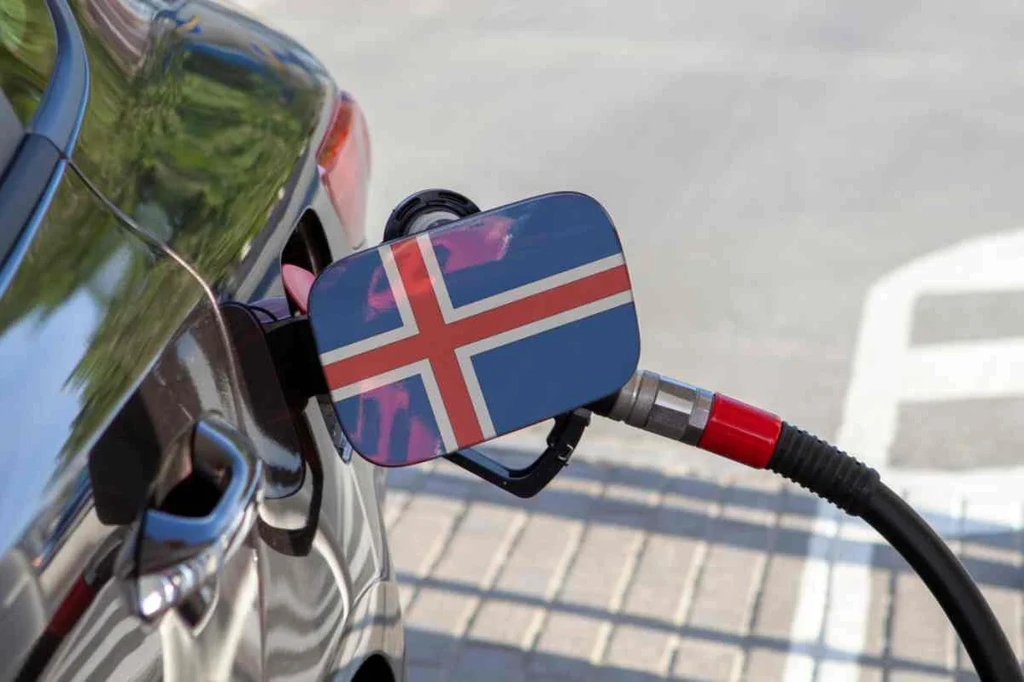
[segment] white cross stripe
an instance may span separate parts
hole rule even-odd
[[[623,265],[625,261],[621,253],[596,260],[491,296],[456,307],[452,305],[432,243],[427,234],[420,234],[417,241],[433,286],[443,318],[446,322],[451,323],[563,285]]]
[[[416,330],[416,323],[400,272],[397,265],[392,248],[388,247],[380,251],[383,268],[392,291],[403,325],[408,325]]]
[[[427,394],[429,403],[439,430],[446,452],[453,452],[459,447],[446,409],[433,371],[428,361],[426,361],[426,368],[420,374]]]
[[[379,251],[386,276],[403,325],[395,329],[342,346],[320,355],[322,365],[326,365],[417,335],[418,327],[390,246],[384,246]]]
[[[414,362],[365,379],[342,386],[331,391],[332,401],[337,402],[403,380],[429,370],[429,360],[423,359]]]
[[[428,360],[424,359],[354,383],[336,389],[331,392],[332,401],[338,403],[348,398],[419,375],[423,381],[429,403],[438,426],[442,441],[447,451],[454,451],[458,447],[454,432],[447,414],[435,376]]]
[[[455,354],[466,385],[467,390],[484,439],[490,439],[495,437],[496,433],[472,360],[472,354],[459,352],[463,349],[457,349]]]
[[[471,359],[479,354],[603,312],[632,302],[632,292],[626,291],[593,302],[510,330],[466,345],[456,349],[455,353],[467,385],[470,396],[484,436],[487,439],[495,437],[496,433]]]

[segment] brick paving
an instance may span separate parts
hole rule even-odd
[[[577,458],[542,494],[523,501],[474,479],[446,461],[391,472],[386,513],[390,541],[402,588],[411,681],[510,680],[568,681],[739,680],[895,681],[976,679],[970,664],[930,595],[901,560],[859,521],[839,518],[801,490],[757,472],[726,477],[654,468],[614,466]],[[1020,652],[1022,635],[1021,524],[1007,521],[1007,505],[990,500],[928,499],[910,491],[906,495],[929,511],[929,521],[953,543],[975,575]]]

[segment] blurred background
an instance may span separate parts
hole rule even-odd
[[[1017,3],[885,0],[696,3],[676,1],[483,3],[471,0],[244,0],[243,6],[308,45],[366,110],[374,150],[368,231],[376,242],[395,203],[420,188],[451,187],[486,208],[552,190],[588,192],[604,204],[619,228],[634,284],[643,334],[642,366],[753,401],[848,448],[886,471],[952,541],[990,594],[1019,652],[1021,639],[1021,415],[1024,411],[1024,53],[1024,16]],[[528,679],[889,680],[970,679],[969,665],[927,594],[869,531],[839,519],[797,491],[608,424],[589,430],[575,461],[548,494],[526,504],[468,481],[450,464],[393,474],[388,514],[393,548],[403,578],[412,680]],[[514,436],[505,444],[508,457],[540,443],[544,430]]]

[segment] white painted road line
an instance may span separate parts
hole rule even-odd
[[[1006,342],[967,342],[941,346],[910,348],[910,336],[914,305],[921,295],[1024,290],[1024,229],[965,241],[910,262],[878,281],[870,290],[865,303],[837,443],[872,466],[885,469],[896,432],[899,403],[909,400],[929,400],[929,390],[941,391],[941,399],[970,399],[974,397],[1006,397],[1024,395],[1024,366],[1013,364],[1024,357],[1020,339]]]
[[[1024,395],[1024,338],[1003,339],[928,345],[910,349],[905,353],[900,388],[900,399],[920,403],[954,400],[997,398]]]
[[[823,629],[830,584],[830,554],[839,525],[839,512],[826,501],[818,500],[817,516],[811,530],[806,560],[801,580],[800,597],[797,603],[789,635],[790,649],[787,657],[784,678],[787,682],[792,681],[813,680],[815,663],[813,658],[799,650],[814,645]]]
[[[965,241],[916,259],[879,280],[870,290],[865,302],[837,444],[882,472],[889,485],[909,491],[910,497],[931,507],[957,503],[970,493],[1014,507],[1010,500],[1020,497],[1023,469],[976,472],[920,471],[902,475],[889,466],[890,449],[897,432],[900,403],[1002,398],[1024,395],[1024,339],[1015,338],[917,346],[910,345],[914,306],[922,295],[1024,290],[1024,229]],[[869,555],[858,562],[837,562],[831,566],[828,600],[822,598],[822,566],[814,543],[805,567],[792,632],[797,645],[823,624],[826,647],[856,654],[864,649],[871,595],[871,568]],[[794,647],[787,658],[786,682],[810,682],[815,679],[843,682],[857,680],[861,671],[855,663],[823,663],[817,673]],[[862,524],[843,522],[839,538],[862,531]],[[956,529],[936,528],[948,538]]]

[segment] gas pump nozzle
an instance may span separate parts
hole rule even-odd
[[[704,432],[710,416],[714,395],[711,391],[671,379],[647,370],[638,370],[618,393],[591,406],[594,412],[613,420],[622,422],[673,440],[696,446]]]
[[[403,466],[446,457],[487,481],[526,498],[537,493],[563,468],[593,412],[756,468],[772,470],[865,521],[885,537],[923,579],[948,616],[982,679],[1000,682],[1024,681],[1015,653],[979,589],[946,544],[910,506],[882,482],[878,472],[826,442],[783,421],[778,416],[729,397],[636,368],[640,354],[639,327],[622,246],[609,216],[592,197],[565,191],[537,197],[448,222],[435,220],[436,195],[407,204],[410,212],[423,211],[425,231],[403,211],[411,231],[378,247],[353,254],[322,271],[308,293],[308,326],[313,340],[303,355],[318,358],[324,379],[315,388],[329,394],[339,425],[355,452],[380,466]],[[545,453],[528,469],[512,470],[474,450],[476,445],[555,417]],[[459,205],[448,212],[459,215],[473,209]]]
[[[588,406],[596,414],[715,453],[754,468],[771,470],[811,491],[851,515],[861,517],[878,532],[906,559],[936,597],[964,644],[982,680],[1021,680],[1022,674],[1010,644],[976,584],[942,539],[903,499],[883,483],[878,472],[825,441],[782,421],[779,417],[736,400],[640,369],[618,392]]]

